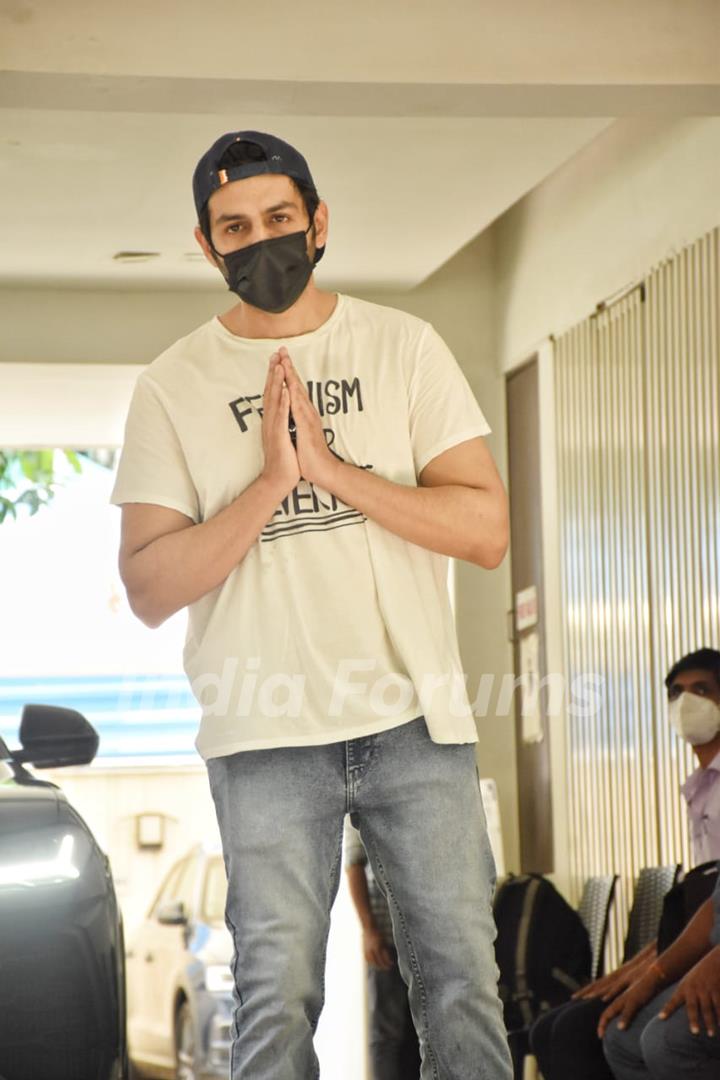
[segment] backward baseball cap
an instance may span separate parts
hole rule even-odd
[[[198,217],[214,191],[227,182],[268,173],[286,175],[307,185],[317,194],[317,190],[305,158],[292,146],[275,136],[265,133],[253,131],[227,133],[219,138],[202,157],[196,167],[193,178],[193,193]],[[258,154],[257,160],[240,162],[221,169],[218,166],[229,147],[238,142],[254,144]]]
[[[229,182],[263,174],[285,175],[307,186],[317,197],[317,189],[306,160],[294,147],[274,135],[255,131],[228,132],[215,141],[198,162],[193,175],[193,193],[197,215],[200,217],[214,191]],[[251,144],[255,149],[255,159],[242,161],[219,168],[219,163],[232,145],[240,142]],[[325,247],[316,249],[314,260],[316,264],[323,256]]]

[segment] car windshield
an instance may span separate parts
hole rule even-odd
[[[216,856],[209,860],[207,867],[202,908],[204,921],[211,924],[223,924],[227,891],[227,882],[224,864],[221,856]]]

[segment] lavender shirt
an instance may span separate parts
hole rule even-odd
[[[693,860],[696,865],[712,860],[720,859],[720,754],[719,752],[706,768],[697,768],[680,788],[687,802],[690,821]]]

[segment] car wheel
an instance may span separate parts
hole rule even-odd
[[[192,1013],[188,1003],[184,1001],[177,1013],[175,1029],[176,1069],[176,1080],[198,1080],[196,1061],[195,1034]]]

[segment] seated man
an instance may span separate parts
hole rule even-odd
[[[688,805],[694,864],[720,859],[720,651],[705,647],[681,658],[671,669],[665,679],[669,719],[679,736],[691,743],[699,765],[681,788]],[[545,1080],[613,1080],[596,1031],[599,1018],[606,1006],[646,972],[656,959],[656,945],[655,941],[619,969],[578,991],[570,1002],[541,1016],[531,1028],[530,1044]]]
[[[681,935],[602,1013],[597,1033],[604,1039],[604,1052],[615,1080],[679,1080],[686,1077],[696,1080],[717,1080],[720,1073],[720,877],[712,897],[703,904]]]

